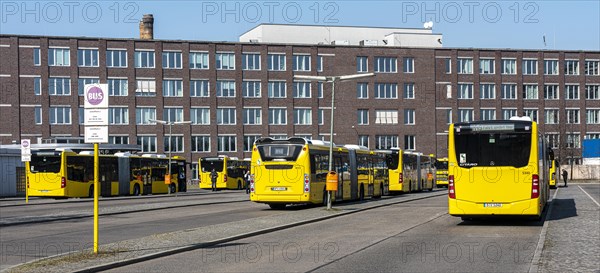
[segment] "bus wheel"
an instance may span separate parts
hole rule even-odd
[[[88,196],[89,198],[93,198],[94,196],[94,186],[93,185],[91,186],[90,187],[88,192]]]
[[[139,196],[140,194],[140,188],[139,184],[135,184],[134,186],[133,193],[134,196]]]
[[[364,186],[361,184],[359,195],[359,200],[362,201],[363,201],[365,196],[364,193]]]
[[[373,198],[379,199],[380,198],[383,196],[383,190],[384,192],[383,184],[380,184],[380,190],[378,195],[374,195]]]
[[[169,187],[169,189],[170,193],[174,193],[176,192],[176,188],[174,184],[170,184]]]
[[[285,209],[286,205],[287,204],[276,203],[272,203],[268,205],[270,206],[270,208],[274,210],[281,210]]]
[[[412,192],[412,181],[409,181],[408,193]]]

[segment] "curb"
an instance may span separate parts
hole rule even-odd
[[[528,272],[531,273],[536,272],[540,272],[542,254],[549,223],[547,220],[550,216],[552,212],[553,203],[551,203],[546,214],[544,218],[544,224],[542,228],[538,242],[534,253],[530,267]],[[555,200],[559,189],[558,187],[552,196],[552,200]]]

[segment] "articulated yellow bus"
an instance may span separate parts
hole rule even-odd
[[[216,183],[216,189],[242,189],[246,187],[246,183],[244,180],[244,175],[245,171],[249,170],[250,162],[247,160],[241,160],[234,157],[221,156],[217,157],[205,157],[199,159],[199,163],[198,176],[200,180],[199,185],[201,189],[212,189],[211,172],[213,169],[217,172],[218,176]]]
[[[459,216],[465,219],[476,217],[507,215],[516,215],[540,217],[548,199],[548,175],[550,159],[543,135],[538,132],[537,124],[525,118],[515,118],[510,120],[484,121],[451,124],[449,128],[449,183],[448,187],[449,201],[449,215]]]
[[[185,190],[186,177],[185,170],[185,159],[178,157],[172,158],[171,181],[169,185],[165,185],[165,176],[167,172],[168,158],[154,155],[134,156],[127,153],[121,153],[114,155],[99,155],[99,179],[101,196],[137,195],[146,194],[167,193],[168,188],[172,192]],[[59,198],[82,197],[93,197],[94,167],[93,152],[84,151],[79,154],[69,150],[58,150],[54,151],[39,151],[32,154],[31,161],[26,163],[27,173],[28,196],[34,196]]]
[[[426,189],[431,191],[435,182],[434,176],[435,172],[434,157],[415,152],[398,149],[393,149],[389,150],[379,151],[386,154],[386,166],[389,172],[389,191],[392,193],[406,193],[420,191]]]
[[[556,160],[552,159],[550,163],[550,168],[549,173],[550,177],[549,182],[549,186],[551,189],[555,189],[557,186],[557,164]],[[550,156],[553,157],[553,156],[554,155]]]
[[[326,186],[326,179],[329,169],[329,144],[321,141],[292,138],[281,140],[269,138],[261,138],[255,142],[251,158],[250,200],[255,202],[268,204],[272,209],[282,209],[288,204],[325,204],[327,199]],[[385,155],[370,151],[365,148],[354,145],[345,147],[335,146],[333,153],[333,169],[338,175],[338,187],[333,197],[334,201],[361,200],[367,197],[378,198],[386,192],[388,175],[385,165]]]
[[[447,187],[448,185],[448,158],[438,158],[436,162],[436,185],[438,188],[441,187]]]

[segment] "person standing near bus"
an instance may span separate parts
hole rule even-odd
[[[211,179],[212,189],[212,191],[216,191],[217,190],[216,186],[218,175],[215,169],[213,168],[210,175]]]
[[[246,193],[247,194],[251,193],[250,192],[249,182],[250,176],[249,170],[245,170],[244,172],[244,176],[243,177],[245,185]]]
[[[568,172],[565,170],[563,170],[562,174],[564,183],[564,187],[569,187],[567,186]]]

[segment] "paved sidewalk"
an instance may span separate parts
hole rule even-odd
[[[538,272],[600,272],[600,204],[598,204],[598,191],[600,185],[583,185],[569,184],[568,188],[558,187],[556,197],[553,201],[551,215],[547,217],[548,227]]]

